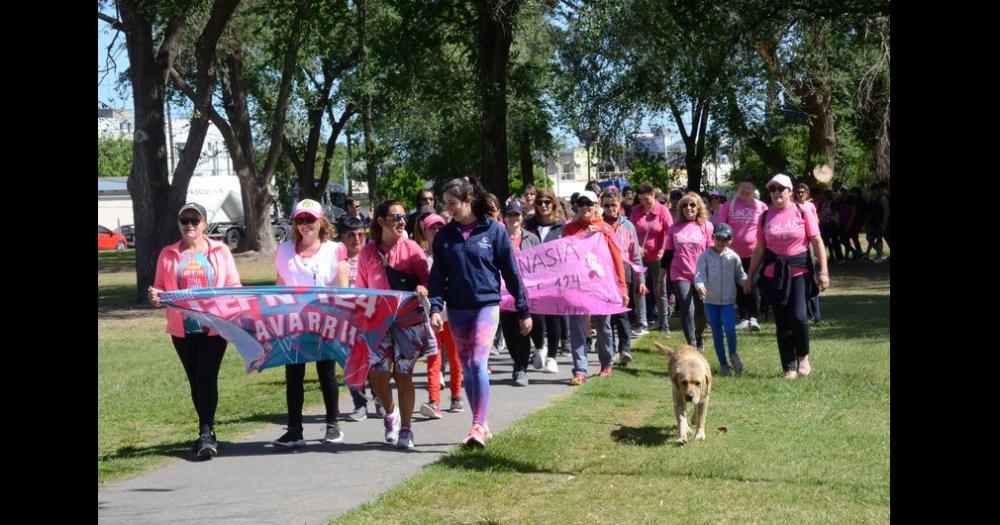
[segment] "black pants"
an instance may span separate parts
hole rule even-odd
[[[287,365],[285,369],[286,385],[286,396],[288,411],[288,430],[297,430],[301,432],[303,428],[302,421],[302,412],[304,400],[304,380],[306,364]],[[317,372],[326,410],[326,423],[331,424],[336,423],[339,410],[338,405],[339,392],[335,372],[337,363],[333,360],[316,361]]]
[[[742,319],[758,318],[759,290],[755,282],[751,281],[752,285],[751,292],[749,295],[744,292],[742,286],[737,286],[737,301],[739,318]],[[751,261],[751,257],[741,258],[742,265],[745,272],[749,272],[749,268]]]
[[[199,419],[199,432],[213,431],[214,419],[218,402],[218,375],[227,344],[226,340],[220,336],[210,336],[206,334],[187,334],[184,338],[172,336],[173,344],[185,370],[190,387],[192,400]]]
[[[844,256],[841,249],[839,234],[839,226],[831,224],[824,226],[821,225],[821,236],[828,251],[828,253],[832,254],[835,260],[844,260]]]
[[[703,342],[703,335],[708,323],[704,310],[704,306],[693,284],[682,279],[671,283],[677,298],[677,307],[681,314],[681,325],[688,344],[694,346],[701,346]]]
[[[517,312],[509,312],[501,311],[500,316],[500,324],[509,354],[514,362],[514,370],[527,370],[531,349],[531,338],[527,335],[521,335],[520,331],[519,316]]]
[[[656,294],[657,292],[657,285],[661,264],[660,259],[655,261],[645,262],[646,271],[644,275],[645,282],[648,292],[644,297],[646,304],[646,315],[647,329],[654,330],[661,315],[657,310],[658,299]],[[670,293],[665,290],[665,294]]]
[[[569,334],[561,328],[566,317],[555,315],[542,315],[547,345],[547,357],[555,359],[562,340],[563,334]]]
[[[808,316],[812,318],[814,322],[821,322],[821,313],[819,301],[819,296],[817,296],[810,298],[807,303],[807,312]]]
[[[545,327],[544,316],[540,314],[531,314],[532,324],[532,330],[530,333],[530,337],[533,345],[536,350],[544,348],[545,334]]]
[[[365,388],[359,391],[351,389],[349,389],[353,402],[355,410],[362,407],[366,407],[368,399],[365,393]]]
[[[791,296],[787,305],[780,305],[772,295],[771,301],[775,316],[776,335],[783,371],[797,370],[797,357],[809,355],[809,329],[807,319],[808,288],[806,279],[813,276],[806,275],[793,278]]]
[[[630,352],[631,324],[627,313],[615,314],[611,316],[611,322],[613,333],[616,333],[617,340],[617,349],[620,354]]]

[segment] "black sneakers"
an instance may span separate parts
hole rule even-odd
[[[273,445],[287,448],[306,446],[306,442],[303,437],[302,432],[298,430],[289,429],[286,433],[276,440],[272,442]]]
[[[339,443],[343,441],[344,434],[340,429],[338,424],[335,423],[331,424],[327,424],[325,437],[323,441],[327,443]]]
[[[201,434],[196,444],[197,450],[196,452],[199,457],[204,458],[210,458],[218,454],[216,434],[214,432],[208,432]]]

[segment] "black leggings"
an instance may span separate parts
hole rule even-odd
[[[519,314],[515,312],[500,311],[500,324],[504,337],[508,351],[514,363],[514,370],[527,370],[531,349],[531,340],[529,335],[521,335],[520,331]]]
[[[809,355],[809,329],[807,319],[807,278],[812,278],[811,274],[792,278],[792,285],[791,296],[787,305],[779,305],[775,297],[770,297],[775,316],[776,335],[783,371],[797,370],[797,357]]]
[[[746,294],[741,286],[737,286],[737,302],[740,319],[748,319],[752,318],[756,319],[758,317],[759,289],[754,281],[751,279],[752,288],[750,295]],[[741,262],[745,272],[749,272],[749,268],[751,261],[751,257],[741,258]]]
[[[547,357],[555,359],[562,340],[563,329],[562,328],[564,317],[557,315],[543,315],[545,333],[547,344]]]
[[[540,314],[531,314],[532,323],[532,330],[529,334],[533,345],[536,350],[543,348],[545,339],[545,324],[543,316]]]
[[[302,413],[304,401],[304,379],[306,368],[306,363],[287,365],[285,369],[286,387],[286,396],[288,411],[288,430],[296,430],[301,433],[303,428],[302,419]],[[331,360],[316,361],[317,372],[326,410],[325,423],[332,424],[336,422],[339,410],[338,405],[339,391],[336,378],[336,362]]]
[[[185,370],[190,387],[192,400],[198,416],[200,432],[212,431],[214,427],[214,419],[218,402],[218,375],[227,344],[226,340],[220,336],[211,336],[203,334],[188,334],[184,338],[172,336],[173,344]]]
[[[688,344],[694,346],[701,346],[703,342],[703,335],[707,325],[707,320],[702,301],[698,295],[693,284],[689,281],[680,280],[671,282],[677,297],[677,308],[680,312],[682,329]]]

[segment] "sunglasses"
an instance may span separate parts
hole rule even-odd
[[[201,218],[195,218],[185,217],[178,219],[178,224],[186,226],[196,226],[201,223]]]
[[[595,204],[591,202],[577,202],[577,204],[576,204],[578,208],[589,208],[591,207]]]
[[[387,219],[388,218],[395,222],[402,222],[406,220],[406,215],[397,213],[395,214],[387,215]]]
[[[778,187],[772,187],[768,188],[771,193],[780,193],[784,192],[787,188],[780,186],[776,186]]]
[[[317,218],[313,216],[309,215],[301,215],[294,218],[294,222],[298,225],[305,224],[312,224],[316,222]]]
[[[686,203],[688,204],[683,204],[682,203],[681,208],[690,209],[695,209],[698,207],[697,204],[693,203]]]
[[[551,205],[553,201],[549,199],[540,199],[535,202],[539,205]]]
[[[352,232],[346,232],[345,231],[344,236],[348,237],[363,238],[367,235],[365,232],[358,231],[354,231]]]
[[[804,190],[797,190],[796,193],[799,194],[805,194],[808,192]]]

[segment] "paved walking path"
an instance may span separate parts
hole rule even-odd
[[[281,426],[273,426],[239,443],[220,442],[220,455],[209,461],[179,460],[144,475],[99,489],[98,498],[99,523],[322,523],[378,497],[383,492],[419,472],[422,467],[439,459],[464,438],[471,425],[471,409],[459,414],[446,413],[441,420],[428,420],[416,412],[412,421],[417,447],[408,451],[385,444],[383,422],[375,416],[371,402],[368,420],[361,422],[341,421],[346,440],[338,444],[324,444],[319,441],[324,433],[322,409],[304,417],[304,435],[309,442],[306,447],[290,450],[275,449],[269,443],[285,432]],[[573,387],[567,386],[572,366],[568,355],[559,358],[559,374],[546,374],[529,367],[530,387],[514,387],[511,378],[512,363],[507,354],[492,359],[490,426],[495,433]],[[419,369],[415,376],[417,407],[427,399],[425,371]],[[342,388],[339,403],[342,411],[352,408],[350,396]],[[599,369],[596,353],[590,352],[590,373],[595,376]],[[447,387],[441,389],[444,408],[450,403]]]

